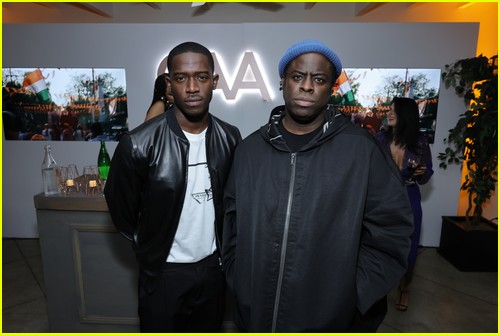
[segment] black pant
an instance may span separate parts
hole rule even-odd
[[[358,312],[351,325],[349,332],[358,333],[367,333],[376,332],[378,328],[383,321],[387,313],[387,295],[374,304],[363,316]]]
[[[195,263],[166,263],[165,269],[158,282],[155,289],[149,295],[144,284],[149,280],[141,274],[139,280],[139,312],[141,332],[219,332],[221,328],[225,305],[225,280],[219,264],[218,256],[215,254]]]

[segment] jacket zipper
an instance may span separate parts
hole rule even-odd
[[[222,245],[220,239],[219,241],[219,236],[217,222],[217,216],[216,197],[215,195],[218,190],[221,189],[219,181],[219,175],[218,170],[219,169],[215,168],[212,170],[211,179],[211,184],[213,195],[213,199],[212,199],[214,207],[214,213],[215,217],[214,224],[214,229],[216,244],[219,256],[218,258],[221,269],[222,271],[222,259],[220,255],[222,254]],[[214,188],[214,184],[216,188],[217,186],[217,189]],[[210,167],[209,170],[210,172]]]
[[[286,216],[283,235],[281,251],[279,273],[274,306],[272,328],[271,332],[276,332],[276,326],[280,299],[281,289],[283,278],[285,261],[287,248],[287,244],[289,229],[290,220],[293,198],[293,193],[295,181],[296,159],[296,153],[292,153],[291,156],[290,166],[291,172],[289,187]]]
[[[205,139],[206,137],[206,153],[207,163],[209,171],[211,185],[213,196],[214,216],[215,216],[214,225],[214,231],[217,249],[219,257],[218,256],[219,265],[222,272],[222,260],[221,256],[222,252],[222,244],[219,238],[217,223],[217,219],[216,196],[216,192],[220,189],[219,176],[219,172],[217,168],[210,169],[210,163],[209,144],[208,130]],[[218,188],[216,189],[214,188],[214,184]]]

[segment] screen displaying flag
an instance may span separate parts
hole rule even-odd
[[[40,70],[36,68],[36,70],[28,74],[25,78],[23,82],[23,87],[37,94],[40,99],[44,102],[50,102],[51,98],[50,93]]]
[[[343,100],[347,102],[352,102],[354,101],[354,97],[351,85],[348,78],[346,73],[344,69],[341,74],[337,80],[337,84],[339,88],[340,93],[343,95]]]

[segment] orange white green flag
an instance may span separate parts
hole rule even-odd
[[[341,74],[337,80],[336,84],[338,85],[340,93],[343,95],[343,101],[346,102],[353,102],[354,100],[354,96],[350,82],[344,69]]]
[[[40,70],[37,69],[32,72],[28,74],[25,78],[23,82],[23,87],[26,89],[36,93],[39,98],[44,102],[51,102],[51,97],[50,93],[43,76]]]

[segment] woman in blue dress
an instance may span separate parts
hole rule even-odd
[[[419,186],[428,182],[433,173],[431,152],[426,137],[419,133],[419,116],[418,105],[413,99],[397,97],[393,99],[389,112],[387,114],[387,127],[375,135],[382,145],[391,155],[393,159],[398,166],[406,186],[414,217],[414,231],[411,238],[411,248],[408,259],[408,268],[407,272],[400,282],[398,299],[396,303],[396,308],[401,311],[406,311],[408,307],[408,303],[409,285],[411,281],[419,247],[422,219],[421,197]]]

